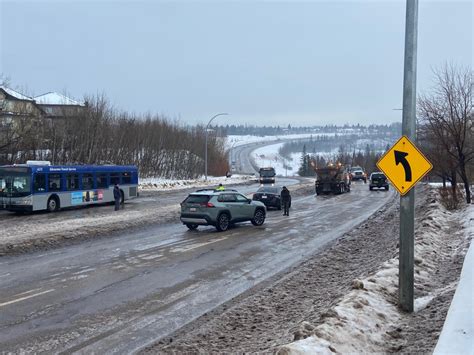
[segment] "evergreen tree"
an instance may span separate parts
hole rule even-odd
[[[303,145],[303,148],[301,160],[301,165],[297,173],[301,176],[309,176],[313,175],[312,173],[312,169],[310,163],[310,157],[306,150],[306,145]]]

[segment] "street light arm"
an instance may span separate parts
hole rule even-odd
[[[206,127],[206,132],[209,127],[211,123],[216,117],[224,115],[228,115],[228,113],[221,113],[217,114],[210,119]]]

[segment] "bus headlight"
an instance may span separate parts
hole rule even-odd
[[[32,201],[31,197],[23,197],[25,198],[18,199],[16,202],[17,205],[32,205]]]

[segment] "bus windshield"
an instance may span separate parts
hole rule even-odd
[[[261,169],[260,172],[260,176],[265,177],[271,177],[275,176],[275,170],[273,169],[264,169],[266,170]]]
[[[23,197],[27,196],[31,194],[31,176],[26,173],[18,173],[4,172],[0,171],[0,197]]]

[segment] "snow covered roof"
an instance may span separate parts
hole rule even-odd
[[[20,100],[34,101],[34,99],[25,95],[22,94],[14,90],[2,85],[1,87],[0,85],[0,89],[4,91],[9,95]]]
[[[49,92],[42,95],[37,96],[33,99],[39,104],[46,105],[67,105],[84,106],[84,103],[76,101],[61,94],[56,92]]]

